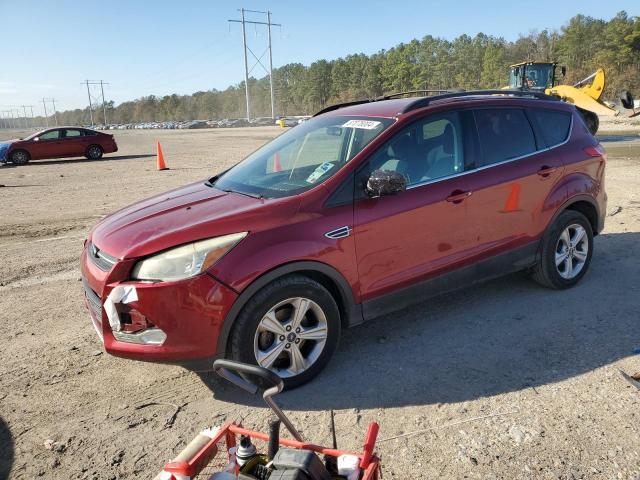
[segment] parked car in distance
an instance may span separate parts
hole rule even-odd
[[[95,327],[108,353],[127,358],[192,365],[223,356],[271,369],[283,378],[286,388],[298,386],[316,376],[334,354],[342,330],[453,289],[515,271],[528,271],[538,283],[555,290],[575,286],[586,273],[594,250],[593,237],[603,230],[607,197],[604,189],[605,153],[574,106],[536,92],[469,92],[417,98],[399,98],[330,107],[271,141],[222,174],[131,205],[101,220],[90,232],[80,261],[86,301]]]
[[[37,132],[23,139],[11,140],[4,143],[10,143],[5,157],[15,165],[23,165],[32,160],[83,156],[91,160],[97,160],[107,153],[117,152],[118,148],[113,135],[107,134],[81,127],[56,127]]]

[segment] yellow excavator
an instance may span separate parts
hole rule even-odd
[[[605,72],[601,68],[581,81],[573,85],[559,84],[558,70],[563,80],[566,74],[566,67],[560,67],[554,62],[522,62],[510,66],[509,86],[504,88],[539,91],[557,97],[576,106],[582,115],[588,128],[594,135],[597,131],[599,126],[599,115],[615,116],[620,114],[620,111],[602,101],[601,97],[605,87]],[[627,91],[620,95],[621,105],[628,117],[632,117],[640,114],[640,110],[634,109],[634,100],[632,95]]]

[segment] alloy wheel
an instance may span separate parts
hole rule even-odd
[[[562,231],[557,243],[555,253],[555,262],[557,270],[561,277],[568,280],[572,279],[579,275],[586,263],[588,257],[589,247],[589,240],[585,228],[578,224],[571,224]]]
[[[294,297],[279,302],[267,311],[259,323],[254,338],[254,353],[258,365],[273,371],[283,378],[299,375],[305,371],[315,363],[323,351],[327,340],[328,330],[327,318],[321,307],[310,299],[302,297]]]

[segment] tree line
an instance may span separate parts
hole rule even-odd
[[[481,33],[472,37],[465,34],[450,41],[429,35],[370,55],[356,54],[332,60],[319,60],[307,66],[300,63],[290,63],[274,70],[274,85],[276,97],[276,111],[279,116],[310,114],[329,104],[363,98],[372,98],[386,93],[422,89],[453,89],[499,88],[507,85],[509,65],[523,61],[555,61],[568,68],[564,83],[575,83],[602,66],[608,79],[604,98],[615,99],[620,91],[628,89],[640,96],[640,17],[633,17],[622,11],[608,21],[582,15],[573,16],[559,31],[533,31],[513,41]],[[245,86],[242,82],[223,90],[200,91],[190,95],[147,96],[115,106],[111,101],[107,105],[109,123],[119,123],[203,119],[240,118],[245,116]],[[252,115],[257,116],[270,116],[269,78],[249,78]],[[58,113],[61,124],[88,124],[89,113],[87,108]],[[102,119],[101,104],[93,117]]]

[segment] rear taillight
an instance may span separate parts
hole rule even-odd
[[[598,144],[589,146],[584,149],[584,152],[591,157],[594,158],[602,157],[606,159],[606,152],[603,146],[599,143]]]

